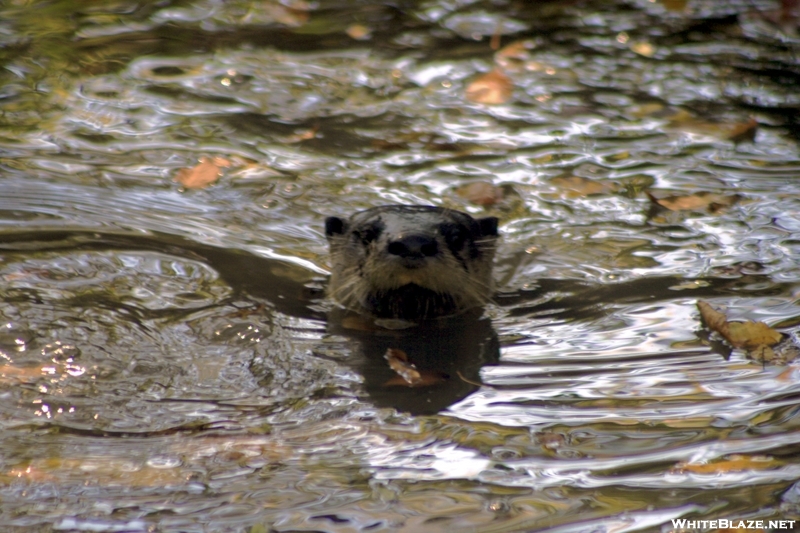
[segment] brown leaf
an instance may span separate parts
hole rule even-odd
[[[686,11],[688,0],[661,0],[661,2],[667,10],[675,12],[681,12]]]
[[[220,168],[229,166],[230,162],[222,158],[209,158],[203,157],[197,165],[191,168],[186,168],[179,170],[174,179],[188,189],[203,188],[217,181],[220,175]]]
[[[500,48],[501,40],[501,34],[497,30],[492,36],[490,40],[490,48],[493,50],[497,50]]]
[[[421,387],[433,385],[440,383],[446,380],[446,376],[436,372],[424,371],[420,371],[410,362],[406,353],[402,350],[389,348],[384,356],[387,360],[391,369],[399,375],[385,382],[385,386],[392,386]]]
[[[742,196],[737,194],[726,196],[719,194],[702,191],[692,195],[672,196],[658,199],[649,192],[646,193],[651,202],[670,211],[699,210],[707,210],[712,213],[716,213],[725,208],[732,206],[742,199]]]
[[[745,349],[749,357],[761,361],[775,362],[778,357],[771,348],[779,344],[783,338],[782,334],[762,322],[747,321],[743,322],[729,322],[725,314],[715,310],[709,303],[702,301],[698,301],[697,306],[703,321],[709,329],[718,333],[733,347]]]
[[[288,136],[284,140],[285,144],[286,143],[292,144],[297,143],[315,138],[319,130],[319,124],[316,124],[310,128],[302,130],[299,130]]]
[[[476,205],[487,206],[494,205],[503,199],[503,190],[489,182],[485,182],[481,181],[468,184],[458,188],[456,192],[459,196]]]
[[[396,376],[388,380],[383,384],[386,386],[403,386],[412,388],[432,386],[445,382],[448,378],[441,373],[429,371],[420,371],[418,380],[411,384],[404,378],[400,376]]]
[[[731,125],[727,135],[727,139],[737,142],[746,141],[753,141],[758,127],[758,122],[752,118],[748,121],[743,123],[738,123]]]
[[[530,58],[530,51],[535,47],[535,43],[531,40],[521,40],[510,43],[495,53],[495,59],[498,63],[504,60],[515,60],[522,61]]]
[[[601,182],[578,176],[564,176],[553,178],[550,182],[559,188],[568,192],[568,196],[573,197],[579,197],[600,194],[606,194],[616,192],[619,188],[616,184]]]
[[[551,75],[556,74],[556,69],[554,66],[535,61],[532,52],[536,47],[534,40],[521,40],[510,43],[496,52],[494,56],[494,60],[496,65],[505,72],[545,72]]]
[[[397,373],[409,386],[414,386],[419,384],[421,380],[421,376],[414,365],[409,362],[407,354],[403,350],[389,348],[384,356],[388,362],[391,369]]]
[[[346,28],[345,33],[350,37],[355,40],[366,40],[370,39],[372,35],[371,30],[367,27],[361,24],[352,24]]]
[[[490,105],[496,105],[506,103],[511,97],[513,90],[513,85],[509,77],[499,68],[496,68],[491,71],[478,77],[469,84],[466,89],[466,98],[472,102]]]
[[[757,130],[758,122],[752,118],[744,122],[736,122],[732,123],[707,121],[695,118],[686,111],[681,110],[670,118],[670,127],[690,133],[694,133],[702,135],[706,135],[738,142],[754,139]]]
[[[286,2],[271,4],[264,3],[265,9],[269,9],[276,22],[293,27],[298,27],[308,22],[310,7],[308,3],[302,0],[295,0]]]

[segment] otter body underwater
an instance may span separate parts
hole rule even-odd
[[[474,218],[465,213],[440,207],[407,205],[387,205],[356,212],[348,219],[328,217],[325,222],[325,231],[330,246],[332,273],[328,289],[328,295],[349,310],[383,319],[422,320],[452,315],[484,305],[493,294],[492,267],[498,234],[496,217]]]

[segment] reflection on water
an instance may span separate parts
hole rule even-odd
[[[728,307],[731,316],[762,320],[793,336],[798,317],[800,220],[797,19],[790,2],[446,2],[349,4],[332,2],[142,2],[8,3],[0,8],[0,419],[0,524],[4,531],[678,531],[671,519],[800,519],[800,376],[796,365],[764,366],[706,337],[694,308],[697,298]],[[498,295],[483,316],[392,332],[359,331],[338,319],[321,296],[327,266],[323,218],[385,203],[431,203],[501,217],[503,239],[497,263]],[[215,185],[184,191],[173,177],[209,155],[231,160]],[[387,348],[405,350],[419,369],[438,377],[432,387],[403,387],[384,358]],[[465,94],[473,81],[498,68],[511,84],[497,106]],[[493,194],[474,203],[457,192],[465,185],[490,182]]]

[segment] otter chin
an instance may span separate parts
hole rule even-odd
[[[359,313],[385,319],[421,320],[452,315],[483,306],[493,293],[492,268],[498,233],[498,221],[496,217],[475,218],[463,212],[433,206],[387,205],[356,212],[350,218],[328,217],[325,222],[325,231],[330,247],[332,270],[328,291],[329,296],[346,308]]]

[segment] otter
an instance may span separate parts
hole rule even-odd
[[[329,242],[332,264],[332,273],[328,288],[328,295],[347,309],[381,319],[422,320],[458,314],[485,305],[493,292],[492,269],[498,231],[497,217],[474,218],[463,212],[434,206],[388,205],[357,212],[348,219],[328,217],[325,222],[325,233]]]

